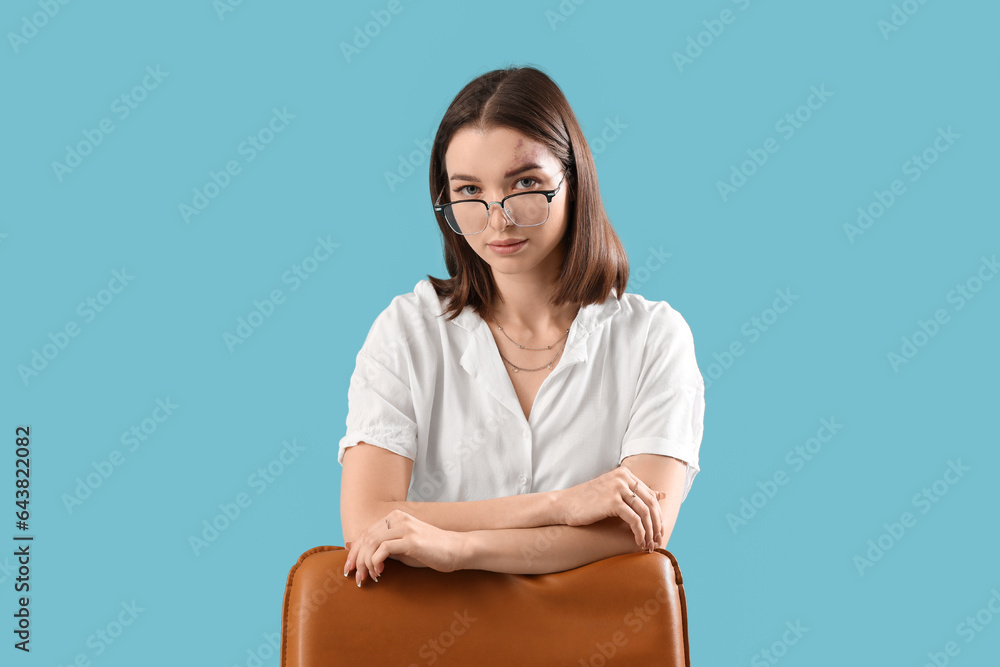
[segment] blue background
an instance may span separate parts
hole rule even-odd
[[[668,546],[681,563],[688,599],[693,661],[699,665],[770,664],[760,651],[777,651],[782,665],[922,664],[954,640],[961,666],[993,664],[1000,650],[1000,618],[964,636],[958,625],[984,608],[1000,582],[996,519],[999,280],[974,282],[1000,248],[996,214],[1000,5],[986,2],[900,4],[892,31],[893,2],[543,3],[516,1],[497,6],[402,1],[402,11],[348,58],[342,50],[389,3],[245,2],[222,13],[209,1],[148,4],[113,1],[56,5],[16,0],[0,10],[4,118],[0,231],[2,396],[4,543],[13,535],[13,429],[31,425],[32,653],[15,652],[5,629],[3,664],[69,664],[80,653],[100,665],[247,664],[279,629],[285,576],[300,553],[316,545],[341,543],[338,451],[354,357],[378,312],[428,274],[446,277],[420,143],[430,139],[451,99],[470,79],[510,64],[539,66],[562,87],[592,144],[606,206],[633,264],[629,291],[672,304],[690,323],[708,390],[701,468]],[[286,298],[242,344],[227,346],[225,336],[276,288]],[[252,500],[217,538],[196,552],[188,541],[243,492]],[[874,223],[851,239],[844,229],[898,178],[906,188]],[[232,159],[241,169],[196,216],[179,211]],[[780,148],[724,198],[718,185],[772,137]],[[75,168],[59,175],[53,167],[106,118],[114,127]],[[64,499],[118,449],[124,461],[87,498],[68,508]],[[799,470],[785,456],[817,434],[824,418],[843,427]],[[888,360],[940,308],[949,318],[903,365]],[[87,640],[134,600],[143,611],[111,646]],[[320,237],[340,246],[295,288],[282,277],[314,252]],[[179,406],[131,452],[121,434],[153,417],[157,399]],[[252,160],[241,144],[271,122],[275,109],[295,115]],[[69,322],[80,327],[34,376],[21,371]],[[915,504],[913,497],[943,478],[951,460],[969,468],[932,504]],[[250,477],[278,456],[286,440],[302,449],[264,488]],[[12,556],[0,556],[0,606],[7,619],[14,609]],[[162,72],[123,119],[115,100],[142,85],[148,67]],[[926,150],[936,161],[913,182],[905,163]],[[776,321],[768,313],[778,289],[799,297]],[[906,511],[916,520],[898,539],[883,534]],[[959,310],[952,291],[971,280],[978,293]],[[868,566],[857,564],[880,538],[892,547]],[[117,294],[101,292],[122,268],[133,277]],[[804,120],[790,137],[775,124],[797,111]],[[783,646],[787,622],[809,628],[795,644]],[[744,498],[760,505],[744,524],[733,523]],[[91,320],[79,303],[113,296]],[[935,156],[934,138],[951,128],[952,144]],[[805,109],[813,86],[832,95]],[[733,342],[743,343],[743,355],[726,359]],[[783,471],[787,485],[766,484]]]

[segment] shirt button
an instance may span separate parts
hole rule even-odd
[[[527,482],[527,476],[523,474],[517,478],[518,484],[522,486],[526,486]]]

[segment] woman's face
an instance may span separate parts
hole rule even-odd
[[[482,132],[464,127],[453,135],[444,157],[448,179],[446,196],[441,200],[481,199],[489,202],[502,200],[505,196],[521,192],[555,189],[564,175],[560,163],[544,145],[510,128],[497,128]],[[561,189],[552,199],[547,220],[541,225],[521,228],[509,220],[499,205],[490,206],[487,226],[481,233],[462,236],[471,248],[497,273],[510,274],[537,273],[540,279],[551,280],[564,258],[562,240],[566,229],[568,210],[568,182],[563,180]],[[498,242],[523,241],[513,252],[501,252],[497,247]]]

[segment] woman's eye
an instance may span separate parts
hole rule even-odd
[[[466,185],[455,189],[454,191],[458,194],[467,197],[477,197],[479,188],[478,186],[472,185]],[[536,179],[529,177],[524,177],[519,179],[515,183],[515,185],[523,185],[524,190],[530,188],[538,184]],[[469,189],[475,190],[470,192]]]

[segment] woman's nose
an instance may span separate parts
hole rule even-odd
[[[502,205],[498,203],[495,203],[490,205],[488,213],[488,224],[501,232],[507,225],[512,224],[507,215],[505,210],[504,212]]]

